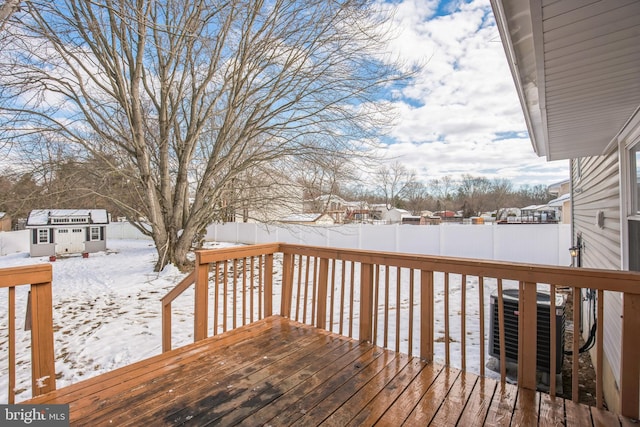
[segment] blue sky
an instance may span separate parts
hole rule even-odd
[[[390,136],[394,143],[386,145],[382,150],[386,157],[396,159],[415,171],[420,179],[426,181],[448,175],[455,178],[465,173],[493,178],[508,178],[516,185],[552,184],[568,179],[568,160],[549,162],[535,154],[529,139],[525,122],[490,6],[489,0],[460,1],[405,0],[396,4],[395,23],[397,36],[391,43],[390,50],[409,62],[422,62],[426,64],[423,70],[395,101],[399,116]]]

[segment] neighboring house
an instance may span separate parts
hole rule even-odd
[[[380,213],[380,219],[388,224],[394,224],[403,223],[403,218],[408,217],[412,217],[411,213],[407,210],[395,208],[390,208],[386,206],[381,206],[377,208]],[[419,225],[419,216],[417,222]]]
[[[513,76],[535,152],[549,160],[570,159],[570,177],[573,245],[581,250],[577,258],[577,266],[640,271],[640,84],[640,1],[614,0],[588,2],[573,0],[555,2],[511,0],[491,0],[507,58]],[[620,408],[619,384],[623,373],[619,371],[621,352],[621,314],[623,305],[628,305],[619,293],[605,292],[604,297],[604,356],[603,364],[604,392],[608,407],[617,412]],[[585,293],[586,304],[593,304],[593,293]],[[582,318],[587,321],[589,311]],[[590,330],[583,324],[585,333]]]
[[[109,222],[107,211],[103,209],[45,209],[31,211],[27,219],[26,228],[31,230],[30,235],[30,253],[31,257],[40,256],[50,256],[80,253],[88,253],[106,250],[106,226]]]
[[[304,212],[312,213],[319,212],[330,214],[333,218],[336,224],[351,223],[369,223],[376,219],[375,214],[371,209],[368,203],[364,201],[347,201],[336,195],[327,194],[311,199],[304,200]]]
[[[572,216],[571,203],[571,180],[567,180],[548,186],[549,193],[556,195],[556,198],[548,202],[548,206],[558,209],[559,215],[558,219],[560,223],[566,224],[570,224]]]
[[[303,214],[295,214],[289,215],[281,219],[280,218],[280,222],[289,224],[312,225],[332,225],[336,223],[333,218],[330,214],[322,213],[305,213]]]
[[[0,212],[0,231],[11,231],[12,229],[11,224],[12,226],[12,221],[10,216],[6,213],[4,212]]]

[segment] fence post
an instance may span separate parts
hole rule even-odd
[[[198,341],[207,338],[207,333],[208,301],[208,281],[209,263],[201,264],[201,252],[196,251],[195,276],[195,291],[194,314],[194,341]]]
[[[360,299],[360,314],[359,337],[359,342],[372,342],[372,329],[373,307],[373,288],[374,268],[374,264],[361,264]]]
[[[433,308],[434,294],[433,281],[434,283],[434,275],[433,271],[421,270],[420,297],[420,358],[427,362],[432,362],[434,353],[433,343],[434,333],[434,312]]]
[[[634,419],[638,419],[639,415],[639,393],[640,383],[639,379],[640,373],[640,345],[638,341],[638,332],[640,328],[640,295],[627,293],[623,293],[623,297],[621,355],[620,378],[621,382],[620,387],[621,411],[622,415]]]
[[[529,282],[521,282],[519,294],[519,317],[518,321],[519,337],[518,360],[518,385],[523,388],[531,390],[536,390],[536,374],[537,334],[537,284]]]
[[[32,346],[31,350],[32,358],[32,394],[36,396],[52,391],[56,389],[56,379],[54,357],[53,324],[52,291],[51,280],[47,282],[32,284],[31,289],[31,326]]]
[[[316,327],[322,329],[326,329],[326,316],[327,312],[326,305],[327,300],[328,280],[329,260],[325,258],[321,258],[320,261],[319,271],[317,305],[317,310]]]

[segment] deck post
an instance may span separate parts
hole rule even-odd
[[[420,297],[420,358],[427,362],[433,362],[434,349],[433,345],[434,339],[434,312],[433,308],[434,300],[434,290],[433,285],[434,279],[434,275],[433,271],[421,270]]]
[[[622,331],[621,346],[620,386],[621,412],[623,416],[638,419],[639,415],[640,361],[640,344],[638,341],[638,332],[640,328],[640,295],[637,294],[623,293]]]
[[[47,282],[32,284],[31,289],[31,333],[32,345],[31,349],[32,359],[32,393],[34,397],[51,391],[56,390],[56,379],[54,357],[53,326],[52,289],[51,280]]]
[[[202,264],[202,253],[196,250],[195,277],[195,291],[194,314],[194,341],[198,341],[207,338],[207,333],[208,301],[208,280],[209,264],[207,263]]]
[[[291,310],[294,264],[294,255],[290,253],[283,253],[283,268],[282,283],[281,306],[281,316],[288,318],[290,318]]]
[[[361,266],[360,297],[360,314],[359,337],[359,342],[373,342],[372,331],[373,305],[373,290],[374,268],[373,264],[363,264]]]
[[[323,329],[326,329],[327,300],[328,282],[329,260],[325,257],[320,259],[319,271],[318,288],[316,322],[316,327]]]
[[[266,254],[265,258],[264,279],[264,312],[265,317],[272,316],[273,312],[273,262],[274,258],[273,254]]]
[[[536,390],[536,370],[537,366],[536,362],[537,348],[537,287],[536,283],[526,282],[521,282],[519,296],[519,316],[518,323],[519,329],[518,368],[518,386],[530,390]]]

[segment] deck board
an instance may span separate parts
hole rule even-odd
[[[252,426],[261,425],[284,426],[290,425],[357,426],[438,425],[442,426],[505,425],[576,425],[627,425],[628,420],[611,413],[498,382],[400,354],[276,316],[268,318],[40,396],[23,403],[69,403],[71,425],[131,425],[235,425]]]

